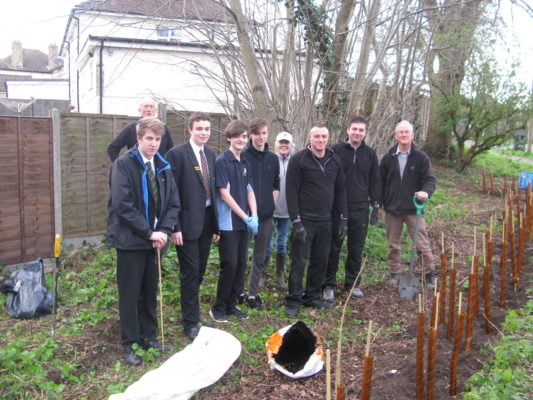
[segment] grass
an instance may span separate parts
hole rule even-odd
[[[493,153],[487,152],[477,157],[472,166],[490,169],[494,175],[513,177],[517,177],[522,172],[533,171],[533,165],[520,161],[511,159],[507,157],[503,157]]]
[[[94,249],[76,253],[64,261],[59,280],[60,303],[55,336],[51,334],[52,316],[27,321],[10,319],[4,309],[0,320],[0,398],[13,399],[100,399],[123,390],[146,372],[159,366],[162,357],[155,351],[143,352],[145,362],[141,367],[131,368],[124,366],[121,359],[113,360],[111,354],[116,354],[119,344],[117,294],[115,278],[116,252],[104,246],[98,250]],[[285,317],[283,303],[285,293],[279,292],[270,285],[262,298],[270,308],[268,312],[250,311],[251,320],[240,323],[231,322],[223,327],[242,342],[242,355],[224,378],[225,385],[241,386],[255,369],[265,369],[266,359],[264,348],[266,339],[273,331],[294,322]],[[175,351],[182,350],[189,342],[181,331],[179,276],[175,251],[172,246],[162,259],[165,336]],[[454,183],[458,176],[446,171],[426,211],[428,226],[439,220],[460,220],[468,215],[470,205]],[[363,290],[387,279],[387,240],[382,220],[378,226],[369,226],[364,254],[369,259],[363,273]],[[335,349],[340,330],[331,328],[331,315],[303,308],[299,319],[323,333],[322,341],[328,346]],[[219,262],[217,246],[212,246],[209,263],[201,290],[201,313],[205,317],[215,297]],[[342,339],[344,343],[354,347],[364,347],[365,337],[362,319],[354,317],[357,308],[349,303]],[[405,323],[399,319],[390,321],[381,331],[382,335],[401,332]],[[410,241],[405,233],[402,258],[408,264],[410,252]],[[343,249],[337,279],[340,284],[344,281],[344,265],[346,254]],[[204,390],[202,396],[215,399],[218,387],[214,386]],[[6,303],[6,296],[0,293],[0,308]],[[341,306],[330,311],[340,318]],[[52,288],[52,276],[47,276],[47,287]],[[490,162],[494,165],[506,164],[506,160]],[[269,270],[272,275],[274,269],[272,265]]]
[[[525,400],[530,399],[533,380],[530,371],[533,364],[533,301],[529,300],[525,308],[518,310],[509,310],[506,315],[505,322],[502,326],[503,336],[501,340],[490,348],[493,354],[493,358],[485,364],[482,370],[474,374],[466,383],[467,391],[462,398],[466,400],[497,400],[502,399]]]

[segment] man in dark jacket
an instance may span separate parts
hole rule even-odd
[[[178,194],[171,172],[170,166],[157,152],[164,132],[163,125],[159,120],[150,117],[142,119],[139,123],[136,147],[117,159],[112,165],[110,180],[111,195],[108,206],[108,219],[107,236],[110,246],[115,247],[117,251],[117,277],[121,334],[125,355],[125,363],[131,365],[140,365],[143,359],[136,354],[132,346],[136,343],[144,347],[167,350],[171,347],[163,348],[157,339],[157,300],[158,272],[156,264],[156,249],[160,250],[166,245],[168,236],[174,231],[174,225],[179,224],[178,215],[180,207]]]
[[[332,233],[332,218],[336,213],[340,221],[336,234],[339,239],[344,237],[347,229],[345,179],[341,161],[327,146],[329,138],[329,130],[322,124],[315,124],[309,132],[309,146],[290,158],[286,180],[286,192],[289,217],[293,223],[291,259],[288,294],[286,298],[286,315],[294,319],[298,314],[300,305],[316,308],[331,308],[331,304],[321,300],[321,290],[325,277]],[[305,291],[302,282],[308,257],[309,261]]]
[[[363,250],[366,238],[369,219],[369,208],[371,204],[373,208],[372,214],[377,217],[377,211],[380,205],[381,189],[381,180],[376,153],[363,141],[366,135],[367,123],[363,117],[353,117],[347,129],[348,138],[344,141],[333,146],[332,150],[341,159],[345,174],[348,214],[347,255],[345,267],[345,279],[344,286],[346,290],[351,290],[360,271]],[[334,237],[332,241],[323,293],[324,300],[333,301],[340,253],[342,242]],[[355,286],[351,293],[352,297],[361,298],[365,295],[359,287],[360,278],[356,280]],[[336,227],[338,220],[334,220],[333,226]]]
[[[428,156],[415,148],[413,143],[414,135],[412,124],[407,121],[402,121],[396,125],[395,136],[397,143],[382,159],[380,164],[382,179],[383,207],[386,213],[385,220],[389,244],[388,261],[391,278],[390,283],[397,286],[401,272],[400,257],[400,247],[403,224],[407,226],[410,237],[414,239],[416,220],[416,209],[413,202],[413,196],[420,203],[426,202],[436,189],[436,179]],[[417,240],[417,252],[422,254],[422,258],[426,284],[432,285],[435,268],[434,258],[430,247],[423,214],[419,221],[419,232]],[[422,272],[421,268],[417,265],[417,271]]]
[[[173,176],[179,193],[181,208],[179,216],[179,224],[171,237],[171,241],[175,244],[180,265],[181,303],[182,321],[184,332],[191,341],[198,335],[200,318],[199,289],[203,279],[210,251],[211,241],[217,242],[219,238],[214,201],[215,191],[215,154],[207,148],[206,144],[210,137],[211,129],[211,124],[209,116],[202,112],[195,112],[189,118],[188,128],[190,135],[190,141],[174,147],[166,153],[165,157],[172,167]]]
[[[253,176],[253,182],[259,220],[259,229],[254,241],[253,260],[250,277],[249,291],[246,301],[249,307],[255,309],[265,309],[258,294],[265,272],[266,250],[273,231],[273,215],[280,188],[279,169],[279,163],[276,155],[270,152],[268,146],[268,123],[262,119],[254,119],[249,123],[250,139],[243,156],[250,165]]]
[[[133,122],[125,126],[121,132],[109,143],[107,151],[112,163],[117,159],[122,148],[126,147],[130,149],[137,144],[137,134],[136,132],[138,121],[137,122]],[[153,100],[147,99],[140,106],[138,110],[140,114],[141,118],[150,117],[155,117],[157,114],[157,108],[156,104]],[[168,127],[164,124],[164,134],[161,140],[159,151],[159,153],[164,155],[167,151],[173,147],[173,141]]]

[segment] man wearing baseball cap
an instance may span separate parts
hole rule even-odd
[[[280,289],[286,289],[286,284],[284,274],[287,248],[288,234],[290,226],[290,220],[287,207],[286,192],[286,174],[293,147],[293,139],[291,134],[287,132],[281,132],[276,136],[275,145],[275,149],[279,162],[279,168],[280,190],[274,213],[274,231],[267,250],[267,260],[270,257],[274,244],[275,237],[276,239],[275,245],[276,253],[276,283]]]

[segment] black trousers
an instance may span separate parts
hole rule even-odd
[[[369,214],[369,208],[350,211],[348,223],[347,246],[347,256],[345,266],[345,281],[344,286],[348,291],[352,287],[361,267],[362,255],[367,235]],[[339,261],[339,257],[342,245],[342,241],[334,238],[332,240],[328,263],[328,267],[324,287],[328,286],[332,287],[336,287],[336,276],[338,269]],[[359,283],[360,279],[359,277],[356,287]],[[334,227],[334,232],[336,231],[336,227]]]
[[[157,299],[158,277],[156,254],[154,249],[130,251],[117,249],[117,281],[119,296],[119,310],[122,344],[129,345],[136,343],[140,343],[141,339],[148,339],[155,338],[157,333]]]
[[[220,270],[217,288],[217,293],[215,302],[212,308],[216,312],[224,314],[236,305],[237,296],[244,285],[245,272],[248,255],[248,231],[244,230],[234,231],[228,231],[220,230],[219,252],[220,256]]]
[[[211,207],[207,207],[205,213],[204,224],[202,232],[199,238],[195,240],[184,240],[183,246],[176,246],[177,254],[179,262],[180,274],[180,281],[182,324],[185,329],[197,326],[200,320],[199,288],[203,280],[209,255],[212,238],[212,212]]]
[[[326,272],[332,234],[332,224],[330,220],[323,221],[302,219],[303,225],[306,231],[306,239],[304,243],[297,241],[292,238],[291,255],[291,264],[289,278],[289,293],[286,299],[287,305],[304,304],[320,299],[322,286]],[[305,290],[304,294],[303,281],[306,265],[309,258]]]

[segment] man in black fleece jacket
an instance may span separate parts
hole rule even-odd
[[[137,128],[138,122],[132,122],[124,127],[120,133],[109,143],[107,150],[111,162],[115,161],[119,156],[121,149],[126,146],[130,150],[137,142]],[[153,100],[147,99],[140,106],[138,110],[140,114],[140,118],[151,117],[157,117],[157,105]],[[173,141],[168,127],[164,124],[164,132],[159,150],[159,154],[164,154],[173,147]]]
[[[367,129],[367,121],[361,117],[355,117],[350,121],[347,131],[348,136],[344,141],[334,145],[332,149],[342,162],[346,180],[346,189],[348,213],[347,255],[345,267],[345,279],[344,286],[346,290],[351,290],[360,271],[363,251],[367,233],[369,218],[369,205],[373,207],[373,215],[377,218],[377,211],[381,202],[381,179],[377,157],[373,149],[366,145],[364,141]],[[333,237],[328,262],[328,268],[324,284],[323,295],[325,301],[334,301],[334,289],[336,285],[336,279],[342,242]],[[359,279],[357,279],[356,285],[351,292],[352,297],[361,298],[365,296],[359,287]],[[337,221],[333,221],[333,225],[335,229]]]
[[[279,165],[277,156],[269,150],[267,141],[268,137],[268,126],[265,120],[257,118],[250,121],[250,139],[246,150],[242,155],[251,166],[253,181],[253,187],[256,198],[259,221],[259,229],[254,241],[253,260],[250,277],[249,293],[246,302],[250,308],[264,309],[261,299],[258,295],[261,281],[265,272],[266,256],[266,250],[273,231],[273,215],[280,188]]]
[[[347,231],[345,181],[341,160],[327,147],[330,131],[322,124],[314,124],[309,133],[309,146],[290,158],[286,180],[286,192],[289,216],[293,223],[291,259],[288,294],[286,298],[286,315],[294,319],[298,314],[300,305],[317,308],[331,308],[331,304],[323,302],[321,298],[321,290],[326,272],[332,234],[332,219],[334,214],[339,215],[340,222],[336,233],[339,238],[344,236]],[[306,263],[309,258],[305,292],[302,284]]]
[[[418,203],[422,203],[428,200],[436,188],[436,179],[428,156],[415,148],[413,143],[414,135],[412,124],[407,121],[402,121],[396,125],[395,138],[397,142],[382,159],[380,164],[382,179],[383,207],[386,213],[385,220],[389,244],[388,263],[391,276],[390,284],[397,285],[401,271],[400,258],[400,247],[403,224],[407,226],[410,237],[414,239],[416,220],[416,209],[413,202],[413,196],[416,196]],[[423,267],[425,274],[425,279],[428,286],[432,285],[435,268],[434,258],[430,247],[423,214],[419,221],[419,232],[417,240],[417,252],[422,254]],[[417,265],[417,272],[422,272],[421,267]]]

